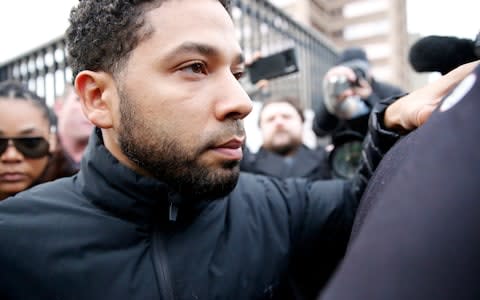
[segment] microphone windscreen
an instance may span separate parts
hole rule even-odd
[[[420,72],[440,72],[441,74],[445,74],[461,65],[478,59],[475,53],[474,41],[467,39],[462,39],[454,37],[438,36],[433,35],[422,38],[412,45],[409,52],[409,61],[415,71]]]

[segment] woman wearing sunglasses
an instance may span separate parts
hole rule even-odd
[[[42,177],[45,173],[49,164],[50,155],[53,151],[55,136],[50,130],[52,124],[50,111],[44,101],[21,84],[13,81],[0,83],[0,201],[28,188],[42,181]]]

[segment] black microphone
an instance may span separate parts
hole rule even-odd
[[[409,61],[415,71],[420,72],[439,72],[443,75],[463,64],[479,59],[475,52],[479,50],[477,47],[476,42],[472,40],[448,36],[441,36],[431,35],[423,38],[414,43],[410,49],[409,56]]]

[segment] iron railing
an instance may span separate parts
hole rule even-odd
[[[35,92],[40,96],[46,99],[48,104],[52,104],[56,97],[64,93],[65,83],[70,82],[71,73],[66,58],[66,44],[64,36],[53,40],[24,54],[19,56],[0,66],[0,81],[11,79],[15,79],[23,82],[28,85],[29,89]]]
[[[233,0],[232,16],[236,26],[239,40],[247,58],[255,51],[260,51],[264,56],[294,46],[296,50],[299,69],[298,73],[272,80],[269,85],[272,95],[292,95],[300,98],[305,108],[316,108],[321,92],[321,79],[327,69],[331,67],[337,56],[335,48],[329,43],[317,32],[302,25],[295,21],[278,8],[266,0]],[[28,84],[29,88],[46,99],[47,103],[52,103],[58,96],[62,94],[66,83],[71,81],[71,72],[68,66],[66,53],[65,38],[60,37],[19,57],[15,58],[0,66],[0,81],[11,79],[17,79]]]

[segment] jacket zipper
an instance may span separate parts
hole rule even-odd
[[[167,253],[166,251],[165,242],[162,238],[161,234],[158,228],[156,228],[153,237],[153,255],[154,267],[157,277],[160,288],[159,292],[162,300],[175,300],[175,297],[168,265]]]

